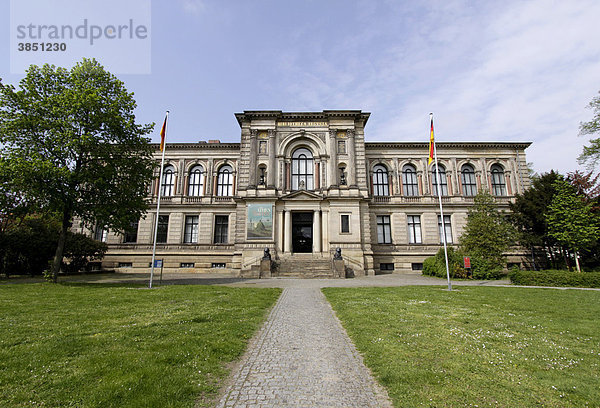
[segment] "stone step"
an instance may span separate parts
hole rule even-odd
[[[284,259],[280,261],[278,270],[275,276],[284,277],[315,278],[329,278],[333,277],[333,273],[330,259],[318,258],[298,257],[294,259]]]

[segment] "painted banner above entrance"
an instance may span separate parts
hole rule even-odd
[[[259,240],[272,239],[273,229],[273,218],[272,216],[273,208],[272,204],[248,204],[247,221],[247,240]]]

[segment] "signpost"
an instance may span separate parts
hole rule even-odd
[[[470,278],[472,277],[471,266],[471,262],[470,257],[465,256],[464,258],[463,256],[464,266],[464,267],[467,273],[467,277]]]
[[[163,260],[161,259],[155,259],[154,264],[154,268],[160,268],[160,277],[159,284],[162,284],[163,270]]]

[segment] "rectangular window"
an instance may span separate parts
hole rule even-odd
[[[411,265],[411,269],[414,271],[419,271],[423,270],[423,263],[412,263]]]
[[[350,215],[346,214],[342,214],[341,217],[341,233],[350,233],[350,229],[349,220]]]
[[[106,227],[103,227],[97,226],[94,232],[94,239],[101,242],[107,242],[107,238],[108,230]]]
[[[214,243],[228,243],[228,216],[218,215],[215,218],[214,239]]]
[[[118,265],[119,268],[132,268],[132,262],[119,262]]]
[[[193,263],[180,263],[180,268],[194,268],[195,266],[195,264]]]
[[[422,241],[421,234],[421,230],[420,215],[408,215],[408,225],[409,243],[414,244],[421,243]]]
[[[346,145],[345,141],[338,141],[338,153],[341,154],[346,154]]]
[[[168,229],[169,219],[169,215],[160,215],[158,221],[158,227],[156,243],[166,243],[167,241]]]
[[[226,267],[226,263],[212,263],[211,266],[211,268],[224,268]]]
[[[198,243],[198,228],[199,216],[197,215],[185,216],[184,242],[185,243]]]
[[[393,271],[394,269],[394,263],[380,263],[380,271]]]
[[[451,216],[449,215],[444,215],[444,228],[442,228],[441,216],[439,214],[438,216],[438,226],[440,238],[440,243],[444,244],[444,232],[445,230],[446,242],[447,243],[452,243],[453,241],[452,235],[451,220]]]
[[[383,244],[391,244],[391,229],[390,216],[386,215],[381,216],[377,216],[377,225],[378,243]]]
[[[125,235],[124,240],[125,243],[136,243],[137,241],[137,237],[138,231],[139,221],[135,221],[130,224],[130,228],[125,231]]]

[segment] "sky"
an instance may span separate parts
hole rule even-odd
[[[169,109],[168,142],[194,142],[216,138],[224,142],[239,142],[240,130],[233,113],[249,110],[316,111],[336,109],[358,109],[372,113],[365,131],[367,141],[429,141],[429,113],[433,111],[437,142],[472,141],[533,141],[525,154],[538,174],[554,169],[564,173],[581,168],[576,161],[589,137],[578,136],[580,122],[592,120],[593,111],[586,107],[600,89],[600,0],[465,1],[314,0],[120,0],[120,7],[106,7],[105,13],[116,18],[131,12],[133,2],[146,2],[151,13],[149,70],[144,74],[117,74],[139,103],[135,114],[140,123],[157,122],[151,139],[157,143],[165,111]],[[18,84],[24,74],[10,74],[9,0],[0,0],[0,13],[3,29],[0,33],[0,74],[4,83]],[[130,50],[116,45],[112,58],[136,62]],[[69,8],[58,0],[42,0],[69,20]],[[80,6],[92,0],[70,0]],[[110,72],[110,62],[103,64]]]

